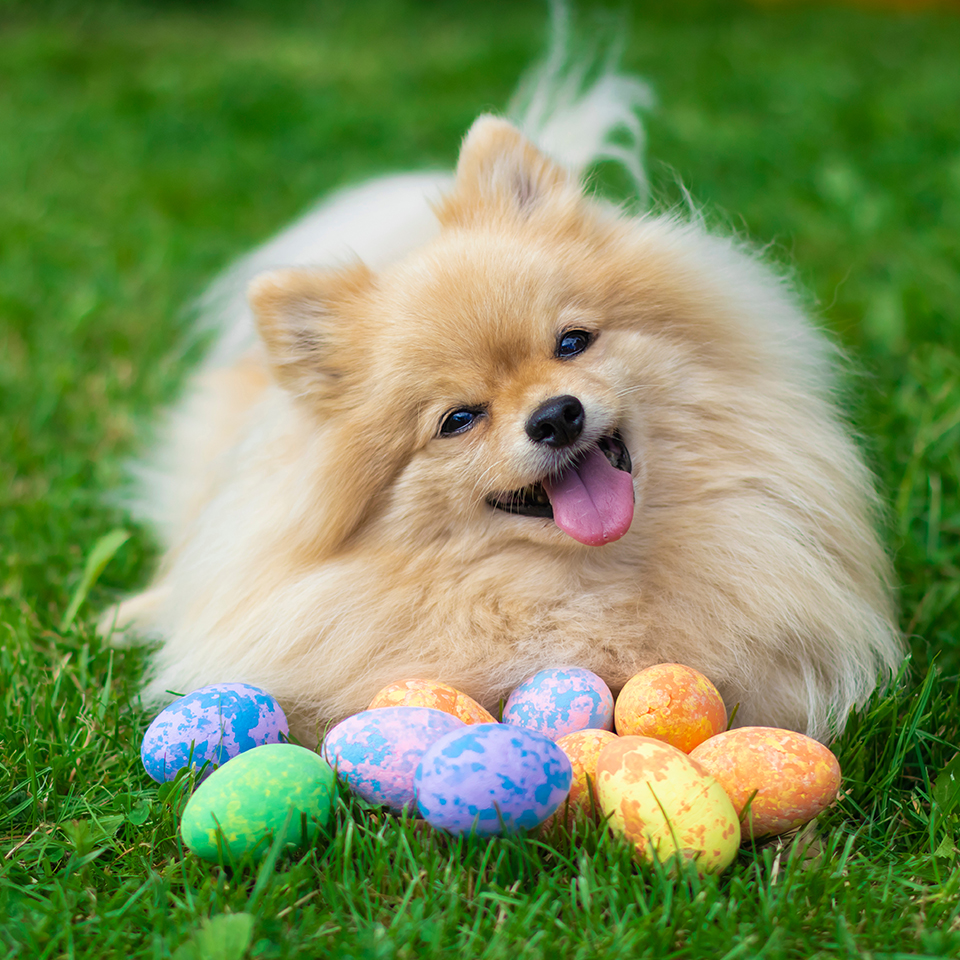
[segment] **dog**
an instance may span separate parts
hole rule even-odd
[[[595,159],[613,154],[638,173],[642,83],[610,70],[574,95],[556,71],[541,74],[523,124],[482,114],[463,140],[456,172],[392,175],[342,191],[232,269],[207,298],[207,322],[217,328],[217,340],[157,443],[140,513],[154,524],[165,550],[154,582],[110,617],[120,636],[162,638],[144,696],[150,701],[222,680],[263,686],[282,702],[299,741],[314,744],[326,724],[363,709],[382,686],[407,677],[443,679],[493,710],[515,685],[542,668],[573,664],[598,672],[615,692],[636,672],[658,662],[683,662],[711,678],[739,723],[785,727],[828,741],[901,660],[888,559],[876,532],[880,506],[873,479],[835,403],[836,350],[808,318],[790,284],[739,241],[709,232],[696,216],[654,211],[634,216],[592,195],[581,174]],[[625,128],[629,149],[612,134]]]

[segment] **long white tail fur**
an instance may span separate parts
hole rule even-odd
[[[530,139],[555,160],[581,176],[598,161],[611,160],[621,164],[630,177],[639,197],[645,197],[647,190],[647,180],[643,163],[646,136],[640,114],[654,105],[654,96],[650,85],[634,76],[621,73],[618,68],[620,44],[611,43],[606,51],[577,57],[571,54],[571,19],[568,7],[559,0],[551,2],[551,36],[547,54],[522,80],[507,109],[507,116]]]

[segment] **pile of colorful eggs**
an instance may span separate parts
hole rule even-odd
[[[278,703],[262,691],[242,684],[217,684],[183,698],[164,710],[147,731],[142,752],[145,767],[156,780],[172,779],[184,765],[201,770],[201,783],[185,808],[180,829],[185,843],[199,855],[215,861],[225,845],[233,853],[262,852],[281,834],[289,846],[304,844],[331,815],[335,775],[368,803],[420,816],[439,831],[493,835],[531,829],[558,818],[601,817],[647,861],[691,860],[702,873],[723,871],[735,858],[742,839],[775,836],[807,823],[835,799],[840,783],[840,768],[833,754],[818,742],[792,731],[760,727],[727,728],[727,715],[719,692],[701,673],[680,664],[659,664],[632,677],[616,699],[599,676],[575,666],[541,671],[516,688],[505,703],[501,723],[469,696],[440,681],[403,680],[382,690],[368,708],[328,730],[320,754],[283,742],[287,727]]]

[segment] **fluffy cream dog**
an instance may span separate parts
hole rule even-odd
[[[323,723],[363,709],[382,685],[409,676],[443,679],[492,708],[523,678],[544,667],[573,663],[596,671],[616,690],[637,670],[663,660],[689,664],[713,679],[740,723],[778,725],[829,738],[901,657],[888,587],[888,561],[874,531],[874,483],[832,400],[833,352],[782,279],[736,243],[674,215],[627,216],[585,194],[578,172],[611,149],[609,134],[625,121],[637,138],[638,82],[607,74],[584,94],[533,118],[541,149],[506,120],[482,115],[464,140],[455,177],[429,174],[385,178],[340,194],[241,264],[214,289],[220,339],[170,423],[143,500],[167,551],[153,586],[121,607],[117,621],[134,634],[162,636],[149,697],[222,680],[263,685],[283,702],[301,741],[314,741]],[[564,91],[548,76],[535,103]]]

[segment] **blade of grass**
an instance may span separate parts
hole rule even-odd
[[[117,528],[104,535],[95,544],[87,558],[81,579],[59,624],[59,630],[62,634],[70,628],[89,593],[107,565],[123,544],[129,540],[131,533],[125,529]]]

